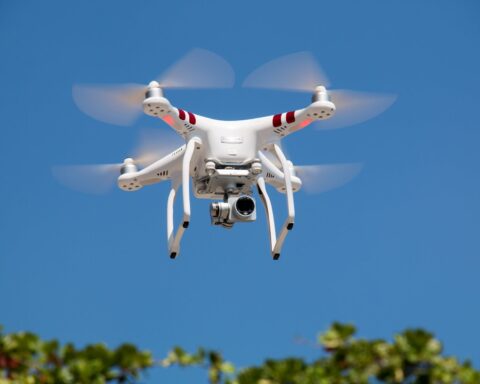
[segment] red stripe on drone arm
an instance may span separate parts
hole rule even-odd
[[[291,111],[286,113],[286,122],[289,124],[295,122],[295,112],[293,111]]]
[[[179,117],[181,120],[185,120],[186,115],[184,110],[180,109],[178,110],[179,116]]]
[[[281,114],[277,114],[273,116],[273,120],[272,123],[274,127],[280,127],[282,125],[281,120],[281,116],[282,116]]]
[[[189,118],[189,120],[190,124],[194,125],[196,122],[196,118],[194,114],[190,112],[188,112]]]

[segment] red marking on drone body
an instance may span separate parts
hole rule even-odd
[[[180,109],[178,110],[179,114],[179,118],[182,120],[185,120],[186,115],[184,110]]]
[[[272,122],[274,127],[280,127],[282,125],[281,120],[281,116],[282,116],[281,114],[277,114],[273,116],[273,122]]]
[[[295,112],[293,111],[291,111],[286,113],[286,122],[289,124],[295,122]]]
[[[196,122],[196,117],[193,113],[189,112],[188,111],[189,119],[190,124],[194,125]]]

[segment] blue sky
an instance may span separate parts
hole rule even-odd
[[[83,2],[47,1],[0,2],[0,114],[3,187],[1,191],[0,226],[0,320],[9,332],[23,329],[81,344],[102,340],[112,345],[132,340],[161,358],[174,343],[190,348],[202,345],[219,349],[239,366],[260,362],[262,358],[295,355],[314,357],[319,351],[293,341],[298,336],[311,339],[334,320],[355,322],[363,337],[388,337],[410,325],[432,329],[446,344],[446,352],[480,361],[478,350],[480,315],[479,171],[480,157],[478,116],[480,7],[476,1],[326,1],[267,2],[183,1],[161,2],[147,0],[136,2],[119,1]],[[398,100],[387,112],[369,122],[335,131],[307,129],[286,139],[290,157],[298,164],[365,162],[364,170],[353,182],[339,189],[319,195],[296,194],[297,221],[278,263],[270,260],[266,224],[262,210],[256,223],[236,226],[231,232],[210,226],[207,201],[194,201],[191,228],[186,233],[179,258],[173,262],[167,257],[165,211],[168,185],[153,186],[131,195],[116,189],[106,196],[85,195],[62,187],[51,175],[51,165],[122,161],[136,142],[141,128],[148,127],[170,134],[168,126],[144,116],[133,128],[117,127],[96,121],[78,111],[71,98],[71,86],[76,83],[148,82],[193,47],[207,48],[225,57],[236,68],[237,86],[230,90],[168,92],[172,103],[208,117],[236,120],[304,107],[310,100],[305,94],[241,89],[240,85],[247,74],[263,62],[290,53],[309,49],[320,61],[336,88],[398,93]],[[201,373],[169,371],[152,374],[149,382],[176,382],[204,378]],[[283,209],[283,196],[275,196],[274,203]]]

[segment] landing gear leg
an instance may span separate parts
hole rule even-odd
[[[189,227],[191,213],[190,206],[190,166],[195,150],[200,148],[200,142],[198,139],[194,138],[187,143],[185,152],[182,163],[182,172],[181,176],[176,176],[172,181],[172,187],[169,194],[167,202],[167,233],[170,258],[174,259],[178,255],[180,247],[180,242],[185,231]],[[183,212],[182,222],[178,227],[174,236],[174,204],[178,189],[182,184]]]
[[[294,227],[295,214],[293,194],[293,190],[291,180],[291,173],[284,153],[278,145],[274,144],[272,147],[272,151],[281,163],[284,176],[285,189],[287,201],[287,217],[281,228],[278,238],[276,236],[276,231],[272,206],[267,192],[264,178],[261,175],[257,180],[257,185],[261,199],[266,211],[270,236],[270,242],[272,258],[276,261],[280,256],[282,247],[288,233]]]

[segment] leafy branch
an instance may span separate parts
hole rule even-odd
[[[469,361],[461,362],[455,357],[442,355],[442,344],[430,333],[421,329],[409,329],[394,336],[393,341],[355,338],[356,328],[350,324],[334,323],[327,331],[319,335],[317,342],[323,349],[321,356],[311,362],[301,358],[268,359],[260,365],[237,369],[218,352],[201,348],[192,354],[179,347],[173,348],[164,359],[155,360],[150,352],[140,350],[133,344],[123,344],[112,350],[102,343],[88,345],[80,349],[69,343],[62,346],[57,340],[44,341],[30,331],[6,334],[0,330],[0,384],[80,384],[137,383],[146,371],[155,367],[167,368],[172,366],[187,367],[198,366],[208,371],[208,379],[211,384],[364,384],[376,383],[397,384],[480,384],[480,374]]]

